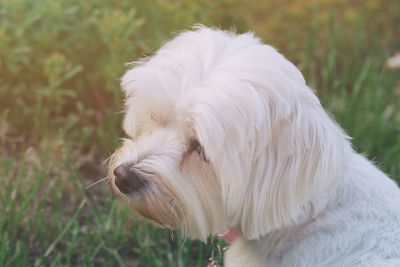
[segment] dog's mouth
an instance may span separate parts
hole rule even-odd
[[[161,227],[169,229],[180,229],[182,225],[184,216],[184,210],[182,204],[174,191],[167,185],[161,182],[159,175],[153,172],[130,167],[127,165],[121,164],[112,171],[111,180],[111,189],[119,196],[127,201],[130,206],[147,220]]]
[[[171,194],[166,192],[164,187],[156,184],[151,186],[151,190],[143,190],[136,194],[134,198],[131,202],[134,209],[141,215],[148,220],[164,228],[171,229],[177,229],[181,228],[182,221],[184,217],[182,207],[180,202],[175,198],[171,196]]]

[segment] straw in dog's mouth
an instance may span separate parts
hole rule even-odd
[[[109,181],[109,177],[107,177],[109,176],[105,177],[89,185],[84,188],[84,190],[86,190],[92,187],[97,184],[106,180]]]

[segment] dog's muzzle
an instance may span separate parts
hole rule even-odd
[[[115,176],[115,183],[116,187],[120,190],[121,193],[128,195],[137,191],[144,187],[146,184],[145,177],[141,174],[139,170],[135,168],[130,164],[125,163],[120,165],[119,165],[113,172]]]

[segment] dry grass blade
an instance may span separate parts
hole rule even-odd
[[[109,178],[110,177],[105,177],[91,184],[84,188],[86,190],[99,183],[105,180],[108,180]]]

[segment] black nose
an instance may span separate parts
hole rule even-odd
[[[141,188],[145,185],[144,177],[140,174],[139,170],[135,169],[132,165],[128,164],[121,164],[114,170],[115,180],[115,184],[121,192],[121,193],[125,194],[129,194],[134,192]]]

